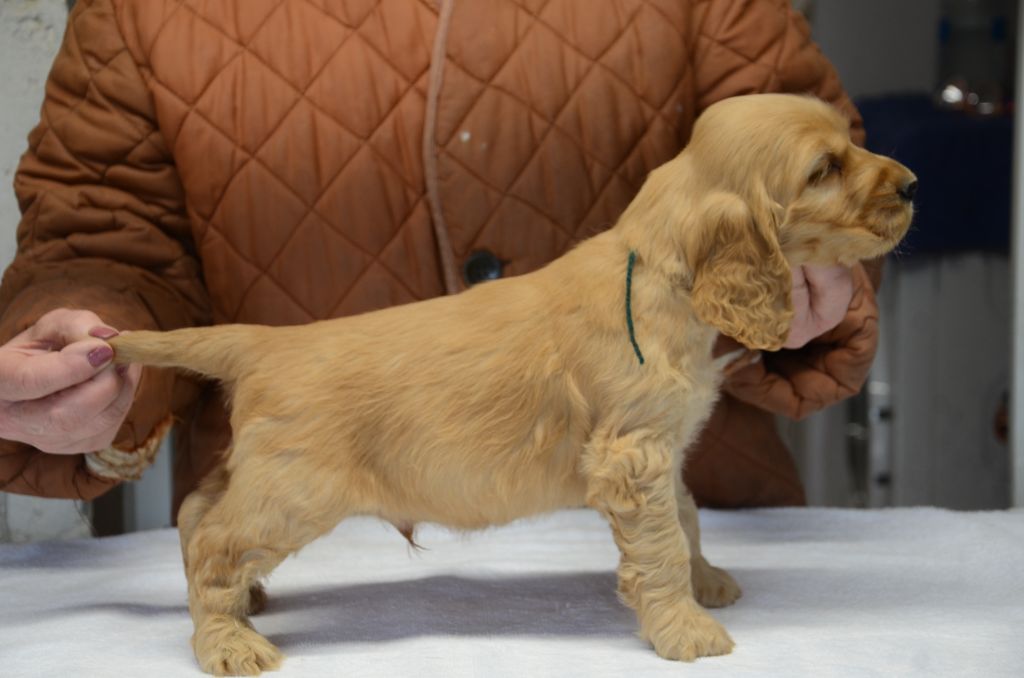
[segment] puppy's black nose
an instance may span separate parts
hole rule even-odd
[[[898,191],[898,193],[902,199],[909,202],[913,200],[917,190],[918,184],[917,180],[913,180],[902,186]]]

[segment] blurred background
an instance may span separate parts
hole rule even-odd
[[[888,262],[880,294],[882,312],[880,349],[869,384],[859,397],[800,423],[778,422],[797,458],[811,505],[854,507],[934,505],[958,509],[996,509],[1011,506],[1013,488],[1009,420],[1014,295],[1010,252],[1015,63],[1018,20],[1016,0],[794,0],[794,6],[808,16],[816,41],[838,69],[844,84],[864,115],[869,149],[896,157],[916,172],[921,180],[914,229],[898,256]],[[0,93],[0,224],[11,231],[19,219],[11,182],[28,133],[37,120],[46,75],[61,38],[69,4],[66,0],[0,0]],[[171,454],[165,449],[141,481],[124,485],[91,505],[0,494],[0,543],[105,534],[170,526]],[[6,267],[14,253],[13,232],[0,236],[0,267]]]

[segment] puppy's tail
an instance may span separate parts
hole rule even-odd
[[[222,325],[213,327],[186,328],[166,332],[148,331],[134,331],[123,334],[108,340],[115,352],[114,362],[119,364],[136,363],[152,366],[180,368],[224,381],[234,381],[255,358],[252,349],[260,343],[258,336],[264,327],[241,325]]]

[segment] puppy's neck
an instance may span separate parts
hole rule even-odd
[[[690,157],[685,152],[674,160],[654,171],[609,235],[618,241],[618,257],[625,267],[631,259],[635,262],[631,274],[630,327],[635,327],[635,340],[641,353],[645,351],[644,346],[654,344],[673,361],[706,354],[709,361],[716,330],[700,321],[695,312],[691,300],[693,273],[687,258],[688,230],[698,226],[701,196],[707,189]],[[626,289],[625,274],[620,284]]]
[[[684,245],[686,231],[697,217],[700,187],[700,181],[686,152],[652,172],[638,194],[626,209],[613,230],[619,235],[628,250],[636,253],[637,259],[648,273],[661,276],[666,285],[688,291],[692,285],[692,273],[686,259]]]

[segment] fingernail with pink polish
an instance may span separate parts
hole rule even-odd
[[[121,364],[116,366],[115,371],[118,376],[123,379],[127,377],[129,366],[125,364]]]
[[[109,339],[119,335],[118,331],[112,328],[102,326],[98,326],[89,330],[89,335],[93,337],[104,339]]]
[[[107,346],[101,346],[90,351],[87,357],[90,364],[94,367],[99,367],[110,361],[113,357],[113,351],[111,347]]]

